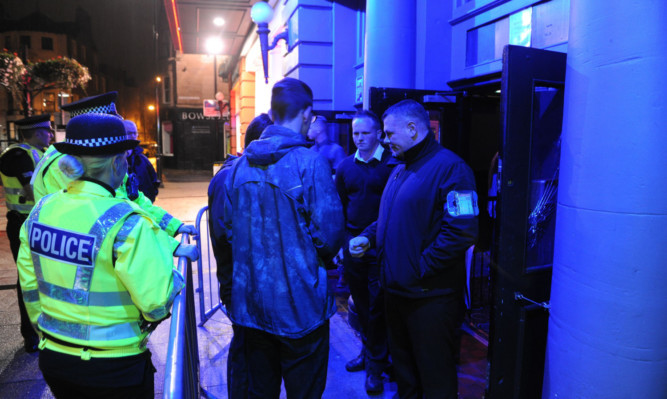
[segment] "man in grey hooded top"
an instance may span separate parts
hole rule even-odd
[[[224,223],[228,240],[232,247],[233,271],[230,316],[234,323],[245,328],[245,350],[249,371],[249,397],[279,398],[282,378],[289,397],[321,397],[326,383],[329,343],[329,319],[335,312],[334,298],[328,288],[325,262],[338,252],[344,240],[344,221],[341,203],[331,178],[329,166],[323,158],[307,148],[306,136],[312,117],[312,91],[304,82],[286,77],[272,88],[271,113],[275,124],[266,128],[259,139],[251,143],[232,168],[225,183]]]

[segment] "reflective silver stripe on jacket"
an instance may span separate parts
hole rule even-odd
[[[57,157],[62,155],[64,154],[57,152],[59,151],[54,151],[50,153],[49,153],[40,160],[35,167],[35,171],[42,171],[42,175],[46,172],[42,170],[42,166],[48,163],[52,158]],[[35,172],[31,178],[30,185],[34,186],[35,181],[37,174]]]
[[[33,206],[32,204],[14,204],[7,202],[6,203],[8,210],[11,210],[26,214],[29,213]]]
[[[113,253],[114,259],[118,259],[118,250],[126,241],[130,233],[141,219],[141,216],[137,214],[133,214],[126,219],[121,228],[116,236],[113,248]]]
[[[37,302],[39,299],[39,291],[37,290],[23,290],[22,293],[22,297],[24,301],[24,302],[28,303],[29,302]]]
[[[38,281],[39,291],[50,298],[73,304],[85,306],[101,306],[105,307],[114,306],[124,306],[133,304],[130,294],[126,291],[114,292],[85,292],[80,290],[70,289],[53,284],[41,280]]]
[[[26,230],[30,233],[31,229],[33,223],[38,220],[39,214],[44,203],[51,195],[50,194],[43,197],[34,207],[33,211],[25,222],[26,226],[25,225]],[[41,265],[41,260],[40,256],[33,252],[31,252],[31,257],[33,262],[33,266],[36,278],[39,281],[43,280],[43,275]]]
[[[139,322],[123,323],[107,326],[88,325],[64,321],[56,319],[42,312],[39,317],[39,326],[44,330],[64,336],[76,339],[88,341],[112,341],[142,336]]]
[[[74,282],[73,289],[82,291],[87,293],[89,292],[96,259],[105,237],[115,224],[134,209],[127,203],[119,203],[110,208],[95,221],[95,222],[88,233],[96,237],[95,244],[92,257],[93,261],[93,266],[78,266]]]
[[[159,224],[159,227],[163,230],[165,230],[170,222],[173,218],[173,216],[169,214],[165,214],[162,218]]]

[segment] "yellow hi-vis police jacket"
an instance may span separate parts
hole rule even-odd
[[[23,186],[19,181],[17,177],[7,176],[1,173],[0,172],[0,177],[4,186],[6,203],[8,210],[12,210],[24,214],[28,214],[33,207],[35,203],[34,201],[25,200],[21,200],[23,193]],[[43,154],[40,150],[26,143],[10,145],[0,156],[1,157],[10,151],[16,148],[19,148],[27,152],[33,162],[33,169],[38,163]]]
[[[31,180],[35,201],[39,201],[43,197],[47,195],[61,190],[67,187],[72,180],[65,175],[58,166],[58,161],[64,154],[58,152],[52,144],[46,151],[44,155],[36,167]],[[155,222],[168,234],[173,237],[177,234],[178,230],[183,223],[179,219],[175,218],[160,207],[154,205],[143,193],[139,192],[139,197],[133,201],[148,213]],[[116,198],[128,199],[126,188],[127,174],[124,180],[120,187],[116,191]],[[178,245],[179,242],[175,240],[169,244],[174,251]]]
[[[79,355],[84,359],[92,357],[114,357],[134,355],[144,351],[147,332],[142,321],[158,321],[168,316],[174,297],[184,286],[184,279],[173,267],[172,251],[165,246],[160,229],[141,208],[129,201],[115,198],[111,190],[93,181],[78,180],[70,183],[66,190],[45,197],[36,204],[20,231],[21,246],[17,263],[24,301],[31,321],[45,338],[40,346],[64,353]],[[63,345],[57,341],[63,341],[71,345]],[[90,348],[85,350],[77,346]]]

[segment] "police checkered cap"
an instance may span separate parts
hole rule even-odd
[[[127,133],[123,121],[114,115],[93,113],[89,113],[73,117],[67,125],[66,130],[66,137],[64,142],[54,144],[57,150],[63,153],[73,155],[113,155],[134,148],[138,145],[139,141],[131,139]]]
[[[96,106],[88,108],[83,108],[75,110],[70,111],[70,116],[72,117],[90,113],[98,113],[105,114],[118,115],[116,109],[115,104],[111,103],[111,104],[99,106]]]
[[[51,114],[43,114],[39,115],[33,116],[16,121],[15,123],[17,127],[20,131],[25,131],[38,128],[51,129],[51,120],[50,122]]]
[[[65,142],[71,144],[79,146],[88,147],[101,147],[121,142],[127,140],[131,138],[128,134],[123,136],[109,137],[94,138],[88,139],[66,139]]]
[[[115,104],[118,94],[115,90],[104,94],[88,97],[62,106],[61,109],[64,111],[69,112],[71,117],[94,113],[97,114],[110,114],[122,118],[117,112]]]

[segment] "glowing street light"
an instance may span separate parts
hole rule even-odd
[[[205,43],[205,48],[207,53],[211,55],[216,55],[221,53],[223,48],[223,44],[221,38],[219,37],[215,37],[215,36],[207,39]]]
[[[154,111],[155,109],[155,105],[151,104],[152,105],[148,105],[148,107],[147,107],[149,111]]]

